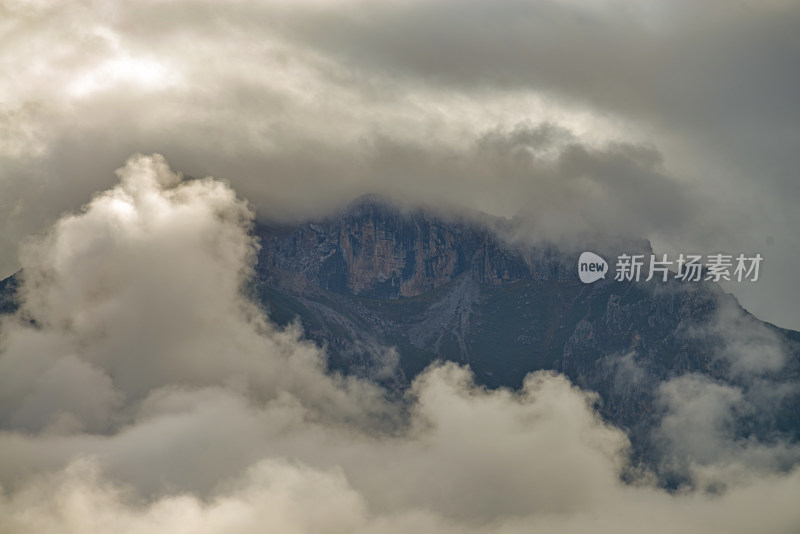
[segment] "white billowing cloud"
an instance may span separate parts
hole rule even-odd
[[[478,391],[465,382],[466,373],[453,367],[431,373],[416,387],[422,396],[417,423],[424,426],[412,432],[384,439],[344,433],[337,429],[284,428],[264,443],[265,449],[240,472],[228,473],[211,492],[202,495],[185,486],[143,498],[134,486],[136,478],[106,477],[95,459],[77,459],[64,469],[27,478],[24,485],[0,499],[0,525],[10,532],[262,532],[266,530],[331,533],[468,532],[481,533],[564,532],[659,532],[787,532],[800,520],[795,504],[800,491],[800,476],[765,474],[732,486],[716,496],[693,493],[672,495],[645,485],[624,486],[617,478],[615,457],[605,454],[624,443],[619,432],[599,426],[583,395],[561,379],[543,375],[530,379],[522,397]],[[174,440],[182,423],[165,410],[161,433],[151,433],[149,441],[136,444],[140,448],[178,448],[191,455],[216,436],[218,443],[205,452],[205,461],[217,460],[226,445],[239,450],[242,441],[252,440],[252,433],[230,435],[229,417],[248,413],[242,406],[228,413],[229,406],[215,411],[208,405],[198,410],[210,412],[222,424],[198,429],[193,441]],[[188,470],[205,467],[200,457],[177,466]],[[163,465],[144,461],[130,468],[155,470]],[[273,439],[285,441],[286,452],[275,453]],[[279,410],[261,410],[276,424]],[[53,437],[41,436],[30,441],[53,441]],[[130,440],[121,434],[111,440]]]
[[[18,315],[5,321],[4,351],[0,360],[0,380],[3,401],[0,416],[6,423],[19,420],[22,427],[37,431],[67,416],[93,430],[109,429],[118,423],[106,409],[118,400],[126,404],[143,399],[150,391],[166,385],[199,386],[232,382],[266,398],[282,390],[303,389],[323,373],[317,349],[297,342],[295,331],[277,332],[239,292],[250,274],[256,245],[247,232],[253,214],[226,184],[210,179],[182,181],[157,154],[151,157],[135,156],[118,173],[121,184],[97,196],[77,214],[65,216],[42,239],[31,241],[21,254],[25,281],[21,291],[22,306]],[[315,389],[319,402],[334,406],[345,398],[331,383],[328,392]],[[53,387],[53,380],[65,372],[76,379]],[[263,353],[283,354],[281,358],[265,358]],[[98,399],[98,408],[84,409]],[[113,377],[113,391],[107,377]]]
[[[619,448],[625,444],[620,432],[599,425],[586,396],[561,379],[545,374],[530,378],[521,396],[475,389],[465,371],[449,365],[426,375],[415,387],[420,401],[415,409],[413,429],[396,436],[381,438],[308,423],[280,408],[255,409],[243,399],[225,402],[224,395],[237,396],[234,391],[211,393],[206,404],[194,396],[186,406],[174,399],[144,417],[131,432],[104,439],[118,442],[97,456],[114,476],[105,477],[97,459],[77,459],[64,469],[26,478],[23,485],[0,500],[0,524],[11,532],[260,532],[270,529],[293,532],[432,532],[519,533],[538,529],[545,532],[678,532],[785,532],[800,520],[795,503],[800,491],[800,477],[796,471],[787,475],[763,474],[727,488],[720,496],[692,493],[672,495],[646,485],[624,486],[618,479]],[[175,482],[177,470],[204,470],[207,464],[238,454],[249,446],[260,450],[239,469],[226,471],[211,490],[200,494],[190,483],[141,497],[136,474],[146,470]],[[17,456],[43,445],[55,446],[58,436],[27,437]],[[180,418],[190,412],[203,413],[193,425]],[[130,473],[114,469],[113,462],[124,458]],[[172,462],[160,462],[152,456],[173,455]],[[9,457],[7,436],[3,437],[3,457]],[[255,436],[261,431],[272,435],[259,443]],[[85,442],[81,452],[93,450]]]
[[[253,214],[226,183],[212,179],[184,180],[159,156],[138,156],[118,172],[119,184],[96,196],[79,212],[63,216],[46,235],[27,243],[22,260],[25,271],[20,312],[2,323],[0,347],[0,530],[14,534],[25,532],[303,532],[326,533],[473,532],[477,533],[558,532],[787,532],[799,523],[800,473],[757,462],[746,464],[748,476],[728,472],[710,460],[702,469],[715,469],[716,495],[691,491],[671,495],[655,487],[644,473],[631,485],[620,481],[628,444],[624,433],[603,423],[593,409],[596,396],[573,387],[565,378],[545,372],[529,375],[519,393],[476,387],[467,370],[451,364],[431,368],[418,377],[403,402],[390,403],[378,389],[362,381],[326,375],[322,351],[299,340],[297,329],[277,330],[242,293],[257,244],[246,234]],[[703,423],[717,421],[740,396],[719,386],[674,383],[675,399],[719,406],[706,420],[690,406],[673,413],[696,415],[694,427],[665,424],[671,435],[704,441]],[[730,447],[724,432],[711,423],[712,447]]]

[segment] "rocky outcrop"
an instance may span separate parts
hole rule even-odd
[[[371,196],[356,201],[339,217],[301,225],[291,229],[266,225],[258,226],[257,233],[261,241],[260,265],[273,282],[288,290],[302,293],[310,287],[317,287],[338,293],[386,298],[413,297],[447,284],[465,272],[481,284],[499,285],[535,277],[533,266],[520,251],[510,248],[486,226],[465,220],[447,221],[424,210],[405,211],[400,207],[382,199]]]
[[[600,394],[600,412],[611,422],[630,431],[635,448],[645,458],[652,429],[657,426],[665,408],[659,402],[659,386],[676,377],[697,374],[715,382],[739,388],[746,398],[750,387],[789,391],[771,417],[739,420],[737,430],[744,436],[800,438],[800,335],[758,321],[740,307],[734,298],[712,283],[615,282],[611,277],[586,286],[577,279],[577,258],[552,247],[522,247],[502,239],[498,221],[454,216],[446,217],[421,209],[406,209],[374,196],[357,200],[338,216],[288,227],[261,225],[256,229],[262,245],[258,268],[261,299],[274,318],[299,318],[310,338],[328,347],[332,367],[373,377],[401,387],[435,359],[470,364],[478,382],[491,387],[519,387],[526,373],[547,368],[563,373],[577,385]],[[747,347],[749,337],[773,340],[785,354],[786,364],[779,373],[761,372],[747,380],[737,373],[727,347],[731,337],[739,336]],[[627,252],[649,254],[649,243],[636,241]],[[397,354],[395,371],[387,372],[387,354]]]
[[[425,209],[407,209],[375,196],[357,200],[339,215],[289,226],[258,224],[254,230],[261,244],[252,291],[274,321],[281,324],[299,320],[307,337],[326,347],[331,369],[365,376],[395,388],[405,388],[417,373],[436,360],[450,360],[470,365],[479,383],[491,387],[519,387],[528,372],[551,369],[567,375],[576,385],[599,393],[599,411],[607,420],[629,430],[635,447],[646,458],[651,430],[659,424],[665,408],[659,400],[659,388],[670,380],[693,375],[739,390],[750,415],[736,419],[732,429],[745,439],[800,440],[800,333],[783,330],[757,320],[740,307],[735,299],[710,282],[615,282],[612,277],[587,285],[577,279],[577,258],[554,247],[516,246],[502,237],[503,221],[462,215],[445,216]],[[15,278],[0,282],[0,313],[14,311]],[[766,351],[783,363],[779,368],[759,367],[746,351]],[[649,253],[649,243],[637,241],[628,251]],[[763,392],[780,392],[779,398]]]

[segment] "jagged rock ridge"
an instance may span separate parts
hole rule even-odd
[[[788,356],[781,374],[765,374],[759,378],[784,384],[800,381],[800,334],[760,322],[740,307],[733,297],[712,283],[615,282],[609,278],[587,286],[577,279],[577,255],[564,254],[553,246],[532,247],[509,244],[490,222],[463,217],[444,217],[424,209],[405,209],[381,198],[369,197],[357,200],[338,216],[288,227],[263,224],[255,229],[261,243],[258,266],[257,294],[277,322],[299,319],[309,337],[328,347],[333,368],[382,378],[401,386],[432,361],[440,359],[470,364],[478,381],[491,387],[518,387],[526,373],[546,368],[562,372],[578,385],[599,392],[601,413],[610,421],[630,431],[633,437],[646,435],[659,421],[658,386],[671,378],[694,372],[729,384],[738,380],[725,353],[726,339],[715,325],[725,309],[759,336],[772,338]],[[740,421],[743,433],[800,437],[800,396],[788,396],[768,420]],[[397,351],[399,366],[387,374],[387,351]]]
[[[479,383],[492,387],[519,387],[526,373],[542,369],[563,372],[577,385],[599,393],[601,414],[609,421],[627,430],[640,457],[653,453],[652,432],[664,414],[658,398],[659,386],[676,377],[693,374],[743,389],[756,387],[790,392],[766,410],[737,419],[735,433],[745,439],[794,441],[800,438],[800,333],[781,329],[752,317],[714,283],[637,283],[602,280],[589,285],[579,282],[576,269],[577,255],[553,246],[524,246],[507,241],[505,221],[462,214],[442,215],[432,210],[406,207],[372,196],[357,200],[339,215],[289,226],[261,223],[253,229],[261,244],[252,292],[279,325],[299,320],[307,337],[326,347],[332,369],[366,376],[398,389],[434,360],[450,360],[470,365]],[[741,373],[735,356],[740,348],[754,345],[781,353],[786,360],[779,370],[765,370],[748,377]],[[0,313],[13,312],[16,277],[0,282]],[[629,252],[649,252],[649,244],[637,242]]]

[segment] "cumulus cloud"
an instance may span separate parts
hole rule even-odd
[[[117,400],[125,404],[143,399],[150,391],[166,385],[200,386],[233,382],[260,395],[275,396],[279,391],[310,387],[304,382],[324,372],[316,348],[296,342],[297,331],[277,332],[239,292],[250,274],[256,245],[247,232],[253,214],[225,183],[209,179],[181,181],[181,176],[170,171],[162,156],[149,157],[135,155],[119,173],[120,185],[96,196],[80,213],[63,217],[43,238],[31,241],[23,251],[24,281],[20,290],[21,311],[4,321],[3,354],[0,363],[3,396],[2,419],[7,424],[18,420],[27,430],[40,430],[66,416],[94,430],[113,428],[118,423],[106,409]],[[334,405],[345,399],[333,385],[327,393],[314,389],[320,403]],[[52,384],[65,374],[75,378],[71,381]],[[264,358],[260,354],[270,351],[284,358]],[[92,398],[102,399],[93,410],[81,409],[93,404]]]
[[[15,532],[376,532],[609,532],[784,532],[799,523],[800,473],[767,463],[747,462],[747,477],[717,469],[715,495],[692,490],[671,494],[657,488],[646,472],[622,483],[629,443],[623,432],[604,423],[595,411],[596,395],[576,388],[561,376],[544,372],[528,375],[521,391],[487,390],[475,385],[468,370],[451,364],[434,366],[418,377],[403,399],[393,399],[365,381],[326,373],[324,352],[300,340],[297,328],[277,329],[242,293],[257,245],[247,233],[253,214],[226,183],[212,179],[186,179],[171,170],[162,157],[136,155],[118,173],[119,184],[96,196],[79,211],[64,216],[45,234],[25,245],[20,310],[2,323],[0,342],[0,487],[0,530]],[[742,399],[737,392],[689,379],[665,388],[665,396],[688,404],[671,412],[690,415],[697,424],[687,428],[666,417],[662,428],[692,444],[711,437],[717,446],[732,441],[715,422]],[[708,418],[691,403],[718,406]],[[702,468],[721,467],[709,460]]]

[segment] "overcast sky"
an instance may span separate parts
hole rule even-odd
[[[800,284],[793,283],[800,258],[797,157],[800,146],[800,109],[796,101],[800,80],[800,5],[791,1],[515,1],[322,1],[231,2],[196,1],[78,2],[5,0],[0,7],[0,273],[6,276],[18,268],[17,249],[20,241],[114,183],[114,172],[132,153],[161,153],[179,172],[225,179],[256,208],[259,217],[300,219],[337,209],[359,194],[375,191],[433,203],[446,201],[504,216],[521,215],[538,236],[566,239],[587,229],[651,239],[657,252],[760,252],[764,258],[761,282],[728,286],[758,316],[786,327],[800,328]]]
[[[733,306],[723,306],[704,328],[721,340],[710,356],[730,363],[727,383],[691,373],[665,380],[654,393],[660,418],[652,431],[658,457],[684,467],[692,488],[669,494],[648,471],[632,470],[627,434],[599,419],[595,396],[553,373],[531,373],[519,392],[476,388],[467,368],[436,364],[421,374],[403,399],[392,398],[372,383],[325,373],[325,352],[304,340],[297,327],[281,330],[238,290],[252,273],[256,246],[248,232],[254,217],[295,221],[336,211],[360,194],[378,192],[429,205],[460,205],[517,220],[523,237],[573,243],[587,239],[650,238],[657,253],[762,253],[761,281],[728,285],[759,318],[800,329],[795,265],[800,261],[797,167],[800,79],[800,4],[780,1],[347,1],[0,1],[0,274],[25,269],[18,312],[0,318],[0,529],[4,532],[222,533],[237,532],[358,533],[697,532],[791,532],[800,522],[800,447],[791,443],[740,438],[732,431],[738,418],[763,413],[792,398],[797,384],[772,380],[784,372],[789,356],[783,339]],[[621,383],[643,375],[632,354],[606,357]]]

